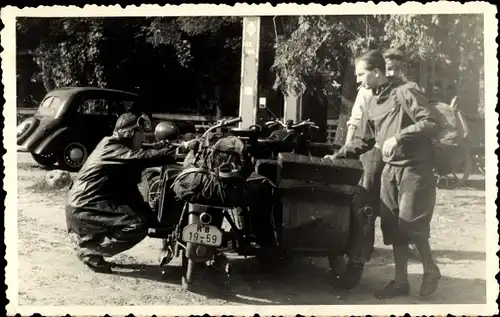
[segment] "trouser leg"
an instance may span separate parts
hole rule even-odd
[[[420,292],[424,296],[433,293],[437,288],[438,282],[441,276],[438,268],[433,259],[429,243],[430,233],[430,222],[432,218],[436,198],[435,179],[432,170],[424,165],[419,166],[401,167],[386,166],[382,176],[382,182],[381,199],[383,203],[381,207],[381,220],[385,243],[393,245],[396,269],[395,276],[395,282],[384,289],[383,295],[399,294],[406,293],[406,285],[402,293],[400,286],[404,284],[403,280],[407,274],[408,244],[413,243],[417,246],[422,258],[424,269],[424,276]]]
[[[380,206],[381,202],[380,198],[381,186],[381,175],[385,164],[382,159],[381,151],[377,148],[374,148],[368,152],[364,154],[360,157],[363,167],[363,175],[361,179],[359,184],[366,189],[370,196],[372,201],[372,205],[376,216],[380,216]]]
[[[130,249],[142,241],[146,237],[147,227],[144,223],[137,223],[115,229],[106,233],[90,236],[80,236],[75,233],[70,233],[70,236],[74,244],[77,255],[82,261],[93,256],[106,257],[110,257]]]
[[[379,298],[390,298],[396,296],[405,296],[409,294],[409,289],[407,268],[408,260],[408,241],[405,236],[400,231],[398,218],[399,214],[399,205],[400,179],[401,171],[387,164],[383,170],[381,177],[381,203],[380,207],[381,227],[383,235],[384,244],[388,245],[392,245],[393,249],[395,266],[394,279],[385,287],[374,294]]]
[[[406,227],[410,241],[414,243],[421,257],[424,271],[423,280],[420,291],[420,295],[425,296],[436,291],[441,276],[440,271],[434,260],[429,242],[430,236],[430,224],[434,211],[436,196],[435,177],[431,169],[424,165],[406,168],[404,172],[401,184],[402,189],[401,204],[400,202],[402,212],[400,217],[402,225]]]

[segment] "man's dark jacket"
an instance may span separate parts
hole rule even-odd
[[[128,147],[118,138],[113,136],[104,138],[88,158],[68,192],[66,206],[66,218],[68,230],[82,236],[90,236],[97,235],[126,228],[134,225],[145,224],[155,220],[150,208],[143,200],[138,187],[141,177],[142,170],[147,167],[160,166],[174,162],[175,148],[169,147],[158,149],[140,149],[134,150]]]

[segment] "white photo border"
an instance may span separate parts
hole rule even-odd
[[[496,17],[497,10],[495,6],[486,2],[471,2],[463,4],[450,1],[439,1],[430,3],[409,2],[399,5],[394,2],[372,3],[348,3],[336,5],[312,5],[280,4],[274,7],[269,4],[250,5],[239,3],[233,6],[223,5],[199,4],[170,5],[166,6],[152,5],[130,6],[123,8],[118,5],[110,6],[86,5],[82,8],[75,6],[41,6],[21,9],[12,6],[2,7],[1,16],[4,27],[1,31],[2,63],[5,105],[3,109],[4,124],[3,145],[7,152],[3,157],[5,170],[4,189],[7,193],[5,199],[5,237],[7,266],[6,271],[7,297],[10,302],[6,307],[8,315],[30,315],[37,313],[44,315],[59,315],[84,316],[109,314],[113,316],[133,314],[137,316],[144,315],[219,315],[252,316],[256,313],[262,315],[295,316],[296,314],[321,316],[326,315],[403,315],[407,312],[411,315],[492,315],[499,312],[496,302],[499,291],[499,286],[495,276],[499,271],[498,259],[495,253],[499,251],[498,242],[498,221],[496,217],[496,182],[498,161],[494,152],[498,146],[496,135],[499,115],[494,111],[497,104],[498,78],[498,61],[496,57],[497,47],[496,43],[498,24]],[[486,142],[486,219],[485,223],[487,264],[487,305],[399,305],[269,306],[105,306],[19,306],[18,301],[17,190],[17,162],[15,138],[16,122],[16,60],[15,25],[16,17],[22,17],[135,16],[197,16],[201,11],[206,16],[221,16],[234,15],[241,16],[294,15],[407,14],[457,14],[475,13],[484,14],[485,83],[486,125]]]

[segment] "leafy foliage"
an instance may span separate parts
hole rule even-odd
[[[139,93],[149,99],[148,106],[159,110],[176,111],[191,111],[203,112],[209,109],[209,101],[198,106],[201,87],[207,91],[208,99],[213,99],[217,89],[232,92],[239,83],[239,50],[241,46],[237,38],[241,35],[241,25],[238,18],[228,17],[167,17],[161,18],[25,18],[18,19],[17,28],[18,51],[26,51],[33,55],[38,69],[33,69],[33,65],[23,62],[25,69],[19,81],[22,87],[32,80],[42,82],[46,91],[63,86],[94,86],[128,90]],[[235,104],[235,96],[231,96],[231,104]],[[203,49],[201,43],[208,48]],[[38,99],[44,96],[38,95]]]
[[[18,95],[23,98],[35,90],[34,85],[40,82],[46,91],[61,86],[89,85],[134,91],[150,98],[151,107],[167,111],[191,111],[199,113],[212,113],[216,110],[231,114],[237,111],[241,57],[241,17],[138,17],[134,18],[20,18],[17,22],[17,47],[19,52],[26,52],[34,56],[34,64],[23,58],[18,66]],[[464,104],[474,106],[481,102],[483,61],[482,15],[432,15],[307,16],[262,17],[261,66],[267,68],[258,75],[263,91],[274,83],[275,89],[285,94],[292,92],[300,96],[308,95],[338,112],[347,113],[356,93],[356,85],[352,67],[354,58],[371,48],[400,47],[407,53],[407,72],[412,80],[419,80],[428,90],[446,98],[458,91]]]
[[[464,15],[399,15],[391,16],[385,28],[386,34],[384,38],[392,47],[402,47],[407,54],[410,61],[422,63],[430,69],[427,75],[420,74],[429,94],[449,102],[456,93],[461,97],[462,103],[466,109],[475,112],[480,102],[479,98],[484,92],[481,87],[482,79],[480,75],[484,66],[483,45],[483,20],[481,15],[468,14]],[[418,74],[416,69],[408,70]]]
[[[479,75],[484,64],[483,57],[482,15],[433,15],[328,16],[303,16],[295,17],[296,28],[283,32],[276,44],[276,56],[274,65],[278,75],[276,86],[283,91],[293,92],[298,95],[315,91],[324,95],[343,94],[353,98],[352,89],[354,85],[346,83],[344,72],[353,59],[369,49],[398,47],[407,53],[407,73],[413,74],[412,79],[427,77],[423,82],[429,82],[427,90],[441,97],[448,91],[456,92],[470,86],[469,78],[476,82],[480,81]],[[310,79],[322,77],[323,87],[321,91],[311,85]],[[425,74],[420,71],[422,66],[430,71]],[[473,94],[478,96],[476,83],[476,90]],[[350,86],[346,92],[344,86]]]

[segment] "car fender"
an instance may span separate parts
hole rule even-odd
[[[53,152],[53,148],[57,148],[57,143],[63,136],[68,134],[69,128],[70,127],[64,127],[57,130],[49,136],[42,142],[38,145],[34,151],[34,153],[39,154],[41,154],[45,152]]]

